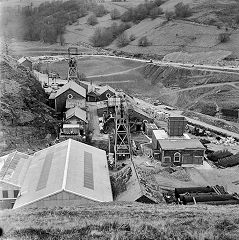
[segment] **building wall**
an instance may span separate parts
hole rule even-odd
[[[55,99],[55,106],[56,112],[63,112],[65,110],[66,100],[68,98],[68,94],[71,94],[73,97],[73,99],[83,99],[85,98],[71,89],[69,89],[63,93]]]
[[[58,193],[28,205],[26,205],[26,207],[33,208],[38,207],[36,208],[47,207],[51,207],[62,206],[60,207],[75,206],[85,204],[96,203],[95,201],[82,197],[76,195],[65,191],[61,191],[63,192]]]
[[[31,71],[32,69],[32,62],[31,62],[27,60],[24,61],[24,62],[19,65],[21,65],[25,67],[30,69]]]
[[[162,163],[174,163],[175,165],[188,164],[203,164],[204,150],[166,150],[162,152],[161,153],[161,159]],[[180,160],[179,162],[175,162],[174,159],[174,154],[176,153],[180,153]],[[171,159],[172,160],[163,158],[166,157],[170,157]],[[199,157],[203,157],[203,158],[201,158]]]
[[[108,90],[107,90],[99,96],[98,100],[100,101],[107,100],[108,99],[107,95],[109,94],[111,96],[115,95],[114,94],[112,91]]]

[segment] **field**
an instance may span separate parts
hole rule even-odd
[[[88,56],[90,57],[82,57],[78,58],[77,62],[78,64],[78,71],[85,74],[88,77],[98,75],[111,74],[115,74],[132,69],[142,66],[143,66],[143,64],[139,62],[128,60],[113,58],[94,56],[96,57],[92,57]],[[67,77],[68,63],[67,61],[62,61],[60,62],[56,62],[52,64],[49,65],[49,70],[52,71],[57,72],[59,73],[61,77],[65,78]],[[47,66],[44,64],[41,69],[45,69]]]
[[[217,207],[202,205],[187,206],[173,205],[149,205],[137,203],[116,203],[89,205],[85,206],[50,209],[14,210],[1,212],[1,220],[4,231],[4,239],[102,239],[117,240],[122,239],[127,240],[156,239],[173,240],[171,239],[184,240],[186,239],[191,240],[234,240],[238,239],[239,229],[239,212],[238,207],[232,206],[225,206]]]

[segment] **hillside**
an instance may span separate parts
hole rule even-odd
[[[25,72],[19,69],[14,69],[8,65],[5,61],[0,61],[1,82],[0,80],[1,88],[1,94],[0,98],[1,102],[1,111],[0,116],[3,145],[3,149],[1,149],[1,155],[4,151],[8,151],[12,149],[17,149],[26,152],[31,149],[37,148],[45,145],[47,142],[45,138],[47,134],[55,134],[54,124],[56,121],[53,117],[54,111],[46,105],[46,95],[40,84],[31,73]]]
[[[121,203],[99,204],[93,205],[81,206],[74,208],[67,207],[63,208],[48,209],[10,210],[6,210],[1,213],[1,222],[5,233],[3,239],[88,239],[108,239],[114,240],[118,239],[140,240],[145,239],[152,240],[156,239],[169,240],[175,239],[180,240],[227,240],[238,239],[239,229],[239,211],[237,207],[231,205],[223,206],[194,205],[192,206],[170,205],[151,205],[136,203],[123,202]]]

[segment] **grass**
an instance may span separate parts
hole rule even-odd
[[[6,210],[1,213],[1,220],[4,231],[4,238],[17,239],[116,239],[139,239],[165,239],[186,240],[197,239],[204,240],[219,239],[223,240],[228,239],[237,239],[239,232],[239,211],[237,207],[233,206],[227,206],[217,207],[202,205],[193,206],[167,205],[149,205],[137,203],[115,203],[90,205],[84,206],[59,208],[51,209]]]

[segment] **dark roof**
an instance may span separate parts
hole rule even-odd
[[[174,150],[191,149],[200,149],[204,150],[205,148],[201,142],[197,139],[174,139],[176,140],[170,139],[159,139],[157,140],[163,150]]]

